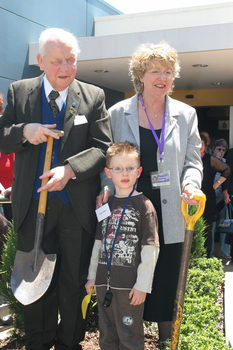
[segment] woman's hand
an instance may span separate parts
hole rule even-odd
[[[129,299],[131,299],[130,305],[139,305],[145,302],[146,296],[147,293],[139,291],[133,288],[130,292],[129,295]]]
[[[189,205],[199,205],[199,200],[194,199],[194,195],[198,194],[196,195],[202,196],[203,194],[204,193],[200,190],[196,189],[193,185],[189,184],[184,187],[183,192],[181,196],[181,197],[184,201],[186,203]]]
[[[230,201],[231,202],[230,196],[227,189],[223,191],[223,195],[224,201],[227,205]]]

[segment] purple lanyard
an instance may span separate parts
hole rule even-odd
[[[165,99],[165,105],[163,119],[161,134],[161,143],[154,129],[152,124],[151,123],[147,113],[146,110],[143,100],[142,95],[140,97],[141,103],[147,117],[152,133],[158,146],[160,154],[160,162],[163,162],[164,150],[164,142],[165,128],[165,124],[166,106],[166,96]]]

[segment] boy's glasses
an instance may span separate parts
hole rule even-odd
[[[119,173],[123,172],[123,171],[125,168],[127,172],[132,173],[138,172],[137,171],[139,168],[135,166],[124,167],[116,166],[115,167],[109,168],[108,169],[113,171],[115,173]]]

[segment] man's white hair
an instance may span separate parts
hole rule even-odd
[[[51,40],[56,39],[60,40],[62,42],[69,44],[74,49],[76,60],[80,51],[80,49],[78,43],[78,41],[74,34],[73,34],[66,30],[59,28],[46,28],[41,34],[39,40],[39,53],[43,59],[45,53],[45,49],[47,42]]]

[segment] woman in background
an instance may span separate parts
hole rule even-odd
[[[227,143],[225,139],[219,139],[214,142],[212,149],[212,154],[219,159],[225,163],[226,159],[224,157],[225,154],[228,149],[228,147]],[[224,202],[224,198],[227,195],[223,193],[222,185],[218,185],[220,186],[215,190],[216,198],[216,204],[220,204],[223,203],[223,208],[219,211],[218,216],[218,220],[228,218],[227,207]],[[232,258],[230,254],[230,245],[225,243],[225,238],[226,234],[221,232],[220,237],[221,253],[221,257],[225,259],[230,259]],[[216,222],[212,222],[212,245],[211,254],[213,254],[214,250],[214,241],[216,225]],[[217,172],[214,179],[215,183],[219,178],[221,174]],[[227,192],[226,188],[224,191]]]
[[[207,250],[207,255],[208,259],[211,255],[212,241],[212,224],[214,220],[216,209],[216,196],[215,191],[220,185],[226,181],[231,172],[229,166],[216,157],[211,155],[204,152],[206,145],[207,140],[205,135],[201,134],[202,145],[201,150],[201,156],[203,164],[203,173],[202,190],[206,196],[206,202],[205,209],[203,215],[207,225],[206,230],[206,237],[205,246]],[[216,181],[214,181],[215,176],[218,171],[220,175]]]

